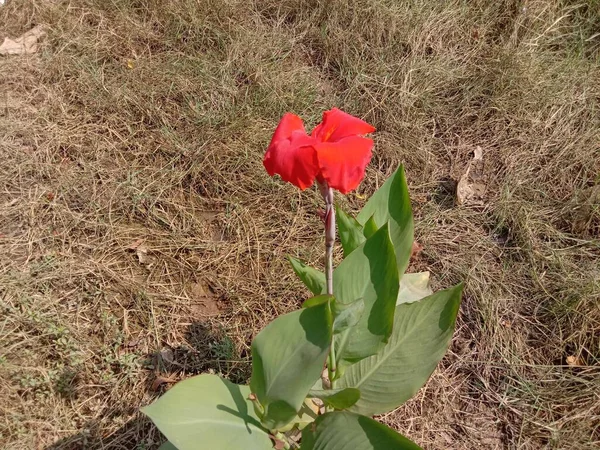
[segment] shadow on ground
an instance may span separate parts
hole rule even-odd
[[[164,347],[147,355],[147,367],[154,373],[149,376],[146,389],[149,395],[157,397],[164,393],[173,382],[201,373],[218,373],[237,383],[245,383],[250,375],[250,366],[248,358],[244,355],[239,356],[231,339],[220,329],[207,322],[193,322],[185,333],[186,344],[174,348]],[[131,411],[120,411],[119,416],[135,416],[111,435],[102,435],[101,431],[104,427],[98,421],[85,423],[77,434],[61,439],[44,450],[78,450],[82,449],[99,450],[156,450],[165,439],[148,418],[132,407]]]

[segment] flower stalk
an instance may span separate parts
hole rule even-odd
[[[325,270],[327,295],[333,295],[333,252],[336,235],[336,225],[333,189],[325,183],[319,183],[319,187],[326,204],[325,215]],[[328,364],[328,375],[330,383],[330,388],[333,390],[336,376],[336,365],[335,342],[332,334]],[[333,317],[333,311],[329,310]],[[328,307],[331,308],[331,302]]]

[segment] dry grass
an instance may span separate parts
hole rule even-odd
[[[261,164],[262,153],[282,112],[294,111],[313,123],[333,104],[369,119],[378,129],[376,154],[358,194],[339,201],[353,210],[403,161],[406,165],[417,222],[417,238],[425,248],[410,270],[431,269],[436,288],[466,279],[467,287],[455,340],[440,368],[416,398],[383,419],[429,449],[591,449],[600,446],[600,35],[598,0],[412,1],[321,0],[209,1],[110,0],[40,1],[9,0],[0,10],[0,37],[19,35],[38,23],[48,26],[49,35],[39,55],[0,59],[0,447],[4,449],[155,449],[161,435],[136,411],[156,395],[152,383],[158,375],[178,379],[211,369],[242,382],[249,374],[248,345],[253,335],[272,317],[297,307],[306,294],[283,258],[290,253],[319,266],[322,240],[315,211],[320,205],[315,191],[300,192],[266,175]],[[484,149],[483,179],[487,186],[484,205],[456,206],[453,188],[478,145]]]

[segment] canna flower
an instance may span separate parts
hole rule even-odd
[[[269,175],[279,174],[283,180],[291,183],[303,190],[311,186],[315,180],[322,185],[335,189],[345,194],[355,189],[364,177],[366,167],[372,156],[373,141],[362,136],[375,131],[374,127],[362,120],[338,109],[334,108],[323,113],[323,121],[316,126],[309,136],[306,132],[302,120],[296,115],[289,113],[285,114],[276,129],[265,155],[263,163]]]

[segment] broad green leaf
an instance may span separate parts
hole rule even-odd
[[[367,239],[371,237],[377,230],[378,228],[376,223],[375,222],[374,216],[372,216],[365,222],[363,231],[364,235]]]
[[[326,281],[325,274],[305,264],[296,258],[289,256],[288,258],[294,271],[301,280],[314,295],[318,295],[324,293],[326,289]]]
[[[366,239],[363,233],[363,226],[357,222],[354,218],[345,213],[341,208],[336,208],[336,216],[338,227],[340,241],[342,245],[344,257],[346,257],[366,240]]]
[[[396,304],[398,305],[402,303],[412,303],[430,295],[433,293],[429,285],[429,280],[430,272],[421,272],[419,273],[405,273],[400,280],[400,287]]]
[[[364,302],[362,298],[346,305],[336,301],[333,302],[334,315],[333,328],[333,334],[338,334],[356,325],[362,316],[364,311]]]
[[[264,450],[273,448],[267,431],[263,428],[254,412],[252,403],[247,399],[251,390],[246,386],[236,385],[215,375],[199,375],[178,383],[161,397],[149,406],[142,408],[142,412],[148,416],[168,439],[170,444],[164,449],[189,450],[198,450],[199,444],[208,449],[242,448],[252,450]]]
[[[309,390],[320,376],[328,354],[331,336],[331,317],[328,303],[322,304],[280,316],[264,328],[255,338],[252,343],[253,366],[250,387],[264,408],[262,422],[268,430],[282,427],[289,423],[298,412]]]
[[[338,410],[347,409],[356,403],[360,398],[360,390],[353,388],[343,388],[345,389],[313,390],[309,391],[308,397],[319,398],[327,405]]]
[[[399,282],[395,256],[387,225],[384,225],[370,238],[354,251],[335,269],[333,278],[336,301],[342,304],[350,304],[362,297],[364,304],[364,312],[356,325],[337,335],[335,340],[337,360],[352,363],[376,353],[387,341],[392,331],[394,310],[399,288]]]
[[[414,226],[410,200],[403,167],[401,165],[396,171],[370,198],[357,217],[357,221],[366,227],[367,223],[372,217],[377,229],[389,221],[390,235],[395,249],[398,271],[401,277],[408,266],[414,237]],[[368,229],[373,229],[371,224]]]
[[[167,441],[160,446],[158,450],[178,450],[173,444],[168,441]]]
[[[418,445],[386,426],[370,418],[349,412],[329,412],[319,417],[314,424],[304,429],[302,433],[302,450],[423,450]]]
[[[326,303],[331,300],[334,301],[334,297],[330,295],[324,294],[323,295],[319,295],[314,297],[312,297],[304,301],[302,305],[302,308],[307,308],[320,305]]]
[[[396,308],[394,330],[389,342],[381,352],[349,367],[337,383],[337,388],[354,387],[361,390],[361,399],[350,409],[360,414],[369,415],[381,414],[391,411],[413,396],[425,383],[443,356],[452,337],[462,292],[462,283],[452,288],[438,292],[417,302],[400,304]]]
[[[319,408],[315,406],[311,399],[307,398],[304,402],[301,408],[297,414],[290,422],[290,423],[283,427],[277,430],[284,433],[291,430],[295,427],[300,430],[301,430],[309,424],[313,422],[318,416],[317,412]]]

